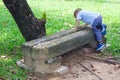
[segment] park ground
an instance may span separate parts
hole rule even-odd
[[[73,14],[74,10],[79,7],[83,9],[98,12],[100,12],[103,17],[103,22],[107,24],[107,36],[106,34],[107,39],[107,43],[112,45],[105,51],[105,52],[100,55],[105,55],[109,54],[113,57],[119,57],[120,55],[120,43],[119,45],[120,39],[120,1],[118,0],[53,0],[27,0],[30,6],[36,17],[40,19],[41,18],[43,13],[46,12],[47,16],[47,21],[46,25],[47,35],[55,34],[56,33],[60,31],[66,30],[72,28],[75,23],[75,18],[74,20]],[[25,80],[29,77],[28,75],[28,71],[19,67],[16,65],[16,61],[22,58],[21,45],[26,42],[25,41],[18,28],[14,20],[7,9],[6,8],[2,1],[3,0],[0,0],[0,78],[3,78],[7,80]],[[119,80],[118,78],[117,80]]]
[[[67,66],[69,68],[67,73],[65,73],[61,75],[57,74],[58,73],[50,74],[39,74],[38,72],[32,73],[29,74],[29,76],[28,80],[36,80],[34,79],[41,80],[120,80],[120,57],[116,57],[116,58],[109,55],[103,56],[100,54],[95,52],[95,50],[91,48],[84,48],[83,47],[73,50],[62,56],[62,66]]]

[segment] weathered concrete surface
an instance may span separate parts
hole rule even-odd
[[[30,68],[31,70],[41,72],[54,72],[52,71],[60,67],[60,61],[59,59],[57,63],[46,64],[45,61],[55,57],[63,54],[78,47],[79,47],[92,42],[96,40],[94,40],[94,35],[92,30],[91,28],[87,28],[80,31],[76,32],[75,32],[71,30],[68,30],[61,32],[58,33],[50,36],[46,36],[42,38],[31,41],[23,44],[22,49],[22,50],[24,57],[26,66]]]
[[[48,73],[52,73],[53,72],[61,66],[61,62],[62,61],[58,60],[56,62],[49,64],[45,63],[46,59],[38,59],[40,60],[35,60],[33,63],[32,71],[40,72],[43,73],[47,72]]]
[[[66,31],[62,31],[55,34],[49,36],[45,36],[41,38],[33,40],[23,44],[22,47],[23,55],[28,55],[28,57],[31,53],[31,49],[32,51],[33,46],[35,46],[41,43],[42,43],[53,40],[54,39],[62,37],[62,36],[70,34],[74,32],[73,30],[64,30]]]
[[[74,33],[67,35],[57,38],[54,39],[46,42],[40,43],[37,45],[33,46],[31,54],[34,60],[35,59],[46,58],[50,58],[60,55],[76,48],[84,45],[88,43],[89,43],[94,40],[94,34],[92,34],[92,30],[88,29],[87,29],[85,30],[84,30]]]

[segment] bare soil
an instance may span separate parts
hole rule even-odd
[[[72,51],[66,54],[62,55],[62,62],[61,66],[62,65],[69,67],[69,72],[65,74],[61,75],[57,74],[49,74],[43,75],[36,72],[36,73],[29,75],[31,76],[27,79],[30,80],[120,80],[120,64],[119,64],[120,61],[115,59],[116,58],[112,58],[108,53],[105,53],[109,55],[107,55],[101,56],[102,53],[97,53],[93,50],[95,49],[87,48],[79,48],[77,49]],[[109,61],[104,61],[105,59],[109,59]],[[118,63],[114,63],[114,62],[118,62]],[[111,62],[112,60],[112,64]],[[95,58],[92,58],[93,57]]]

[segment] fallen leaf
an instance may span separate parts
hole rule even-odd
[[[92,64],[89,65],[92,67],[92,71],[96,71],[96,69],[94,65]]]
[[[114,70],[116,71],[120,69],[120,65],[118,64],[116,64]]]
[[[69,25],[67,22],[63,23],[67,26]]]
[[[73,27],[74,25],[71,24],[67,22],[63,23],[67,26]]]
[[[100,73],[101,72],[99,68],[101,68],[96,65],[91,64],[92,70],[98,72],[96,73]]]
[[[97,70],[97,73],[101,73],[101,71],[99,70]]]
[[[6,59],[6,55],[1,55],[0,57],[4,59],[5,57]]]
[[[0,79],[1,80],[6,80],[1,77],[0,78]]]
[[[24,62],[24,59],[19,60],[23,62]]]

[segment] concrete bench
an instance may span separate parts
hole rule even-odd
[[[25,63],[25,64],[30,70],[40,72],[44,72],[51,73],[55,71],[55,70],[61,66],[61,62],[58,56],[59,56],[72,50],[78,47],[82,46],[86,44],[90,44],[93,46],[93,45],[96,46],[96,44],[91,44],[93,43],[95,42],[94,35],[92,29],[89,27],[87,27],[84,29],[76,32],[72,30],[68,30],[64,31],[48,36],[28,42],[24,43],[22,46],[22,52],[24,57]]]

